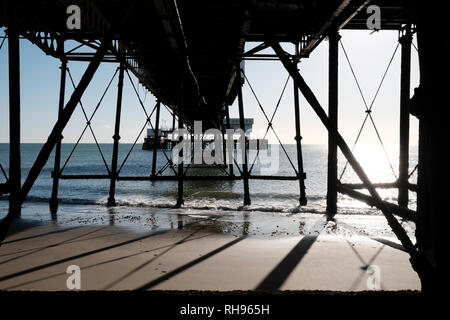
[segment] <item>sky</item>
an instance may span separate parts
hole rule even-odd
[[[21,99],[22,143],[40,143],[45,142],[57,117],[59,93],[60,63],[57,59],[46,55],[38,48],[26,40],[20,40],[21,58]],[[391,57],[398,42],[398,33],[394,31],[381,31],[377,32],[344,30],[340,32],[342,42],[348,54],[366,100],[370,104]],[[401,51],[399,47],[373,107],[372,115],[385,145],[397,145],[399,138],[400,63]],[[340,46],[339,54],[339,130],[348,144],[352,145],[365,117],[365,108],[345,57]],[[288,75],[279,61],[246,61],[245,73],[268,115],[272,114]],[[307,59],[303,59],[299,65],[300,71],[306,82],[310,86],[324,109],[328,110],[328,41],[323,41]],[[134,142],[145,121],[145,116],[129,81],[125,76],[121,128],[121,143]],[[112,143],[117,91],[117,75],[91,123],[99,141],[105,143]],[[288,144],[294,143],[295,132],[293,98],[293,84],[290,80],[273,123],[275,129],[282,142]],[[328,133],[300,93],[301,130],[304,144],[326,144]],[[8,69],[7,40],[0,51],[0,143],[8,142],[9,136],[8,111],[9,106],[8,85]],[[108,83],[117,68],[117,64],[103,62],[81,100],[89,115],[93,111]],[[260,138],[264,135],[267,123],[247,84],[243,88],[245,116],[255,118],[253,136]],[[76,142],[86,122],[80,107],[77,107],[63,134],[65,143]],[[413,46],[411,64],[411,95],[419,82],[418,59],[416,51]],[[367,122],[359,143],[364,144],[374,144],[379,143],[371,122]],[[76,84],[79,80],[88,64],[82,62],[69,62],[69,68]],[[152,109],[155,103],[155,97],[139,85],[138,90],[148,110]],[[410,145],[416,145],[418,140],[418,120],[411,116]],[[164,107],[161,112],[162,126],[171,126],[172,118]],[[238,117],[238,109],[236,101],[230,108],[230,117]],[[66,102],[73,89],[68,78],[66,89]],[[88,131],[80,142],[92,143],[93,139]],[[284,49],[292,51],[293,44],[283,44]],[[270,135],[269,142],[276,142],[275,137]],[[247,49],[253,47],[256,43],[249,43]],[[0,28],[0,35],[5,34]],[[142,135],[139,142],[143,141]]]

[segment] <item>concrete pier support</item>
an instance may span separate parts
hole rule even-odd
[[[58,197],[60,169],[61,155],[61,147],[63,136],[61,135],[59,140],[56,144],[55,149],[55,153],[54,166],[52,174],[53,179],[52,192],[51,197],[49,203],[50,210],[54,219],[58,209]],[[60,90],[59,96],[58,115],[58,119],[59,119],[63,109],[64,108],[66,83],[67,67],[67,60],[64,56],[64,40],[60,38],[58,45],[59,50],[61,55],[61,61]]]
[[[11,27],[8,31],[8,46],[9,68],[9,135],[10,133],[9,178],[10,193],[9,200],[9,215],[14,216],[20,216],[21,206],[21,202],[19,197],[21,186],[21,126],[20,128],[21,123],[20,119],[21,115],[20,96],[20,56],[19,33]]]
[[[110,177],[110,188],[108,201],[107,206],[116,206],[115,196],[115,192],[117,176],[118,151],[120,136],[120,127],[121,113],[122,103],[123,87],[124,71],[125,67],[123,61],[121,61],[119,68],[118,90],[117,99],[116,110],[115,125],[115,129],[113,138],[114,142],[113,147],[112,161]]]
[[[337,173],[337,147],[338,149],[336,138],[334,132],[336,132],[338,128],[338,47],[340,36],[337,32],[332,32],[329,36],[329,100],[328,113],[329,123],[331,127],[328,133],[328,162],[327,185],[327,213],[328,219],[332,219],[337,212],[337,180],[338,182]]]
[[[159,100],[157,101],[156,110],[155,130],[155,138],[153,146],[152,165],[152,169],[151,176],[155,176],[156,174],[156,167],[157,155],[159,140],[160,139],[159,134],[160,109],[161,105],[161,104]]]
[[[398,194],[398,205],[404,207],[408,207],[408,181],[409,159],[409,110],[408,105],[410,97],[410,82],[411,60],[411,52],[412,34],[411,34],[410,25],[406,30],[404,35],[400,38],[400,42],[402,51],[401,58],[401,69],[400,102],[400,139],[399,162]]]

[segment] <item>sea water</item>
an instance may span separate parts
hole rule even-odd
[[[233,226],[233,222],[247,223],[247,232],[268,233],[298,234],[308,228],[308,217],[322,218],[326,210],[327,156],[327,145],[303,145],[303,160],[306,177],[305,181],[308,204],[299,209],[299,181],[251,180],[249,184],[252,204],[243,209],[243,180],[229,181],[184,181],[184,206],[180,209],[173,208],[177,197],[177,181],[118,181],[116,191],[117,208],[106,209],[110,180],[61,180],[59,188],[59,208],[57,219],[65,223],[111,223],[111,218],[117,223],[130,224],[141,224],[152,228],[167,227],[180,227],[180,215],[184,215],[182,223],[188,223],[189,218],[196,219],[214,217],[214,221],[231,222],[222,224],[220,232],[234,232],[243,226]],[[79,144],[66,164],[66,161],[75,144],[62,144],[62,167],[65,163],[63,175],[107,175],[108,171],[99,151],[99,146],[108,167],[110,167],[113,144]],[[388,146],[385,150],[375,145],[363,145],[355,147],[355,155],[372,182],[394,182],[398,173],[398,151],[396,146]],[[51,217],[48,204],[52,189],[53,153],[29,194],[23,209],[23,217],[28,219],[47,220]],[[345,195],[338,195],[338,217],[353,225],[357,225],[363,229],[365,224],[369,224],[372,231],[389,232],[380,211]],[[132,150],[132,144],[120,144],[118,157],[121,176],[150,176],[153,151],[144,151],[138,143]],[[281,148],[271,149],[278,152],[277,169],[273,174],[279,176],[296,176],[292,166],[297,164],[296,145],[285,145],[285,151]],[[22,179],[25,179],[42,145],[23,143],[22,148]],[[226,175],[222,169],[211,168],[189,168],[187,175]],[[9,144],[0,144],[0,163],[8,173]],[[396,203],[398,194],[397,189],[383,189],[378,191],[384,200]],[[163,168],[170,156],[170,151],[157,150],[157,171]],[[349,165],[340,182],[347,183],[360,183],[359,179]],[[0,218],[7,214],[8,207],[7,196],[1,196],[0,201]],[[417,163],[417,146],[410,149],[410,173]],[[264,166],[257,160],[251,174],[260,175]],[[339,177],[345,165],[345,158],[339,153],[338,163]],[[416,209],[416,195],[410,191],[409,208]],[[170,167],[163,170],[162,175],[175,174]],[[415,183],[417,173],[413,173],[410,182]],[[6,180],[0,172],[0,184]],[[250,158],[254,158],[257,151],[251,151]],[[240,170],[235,166],[234,171],[238,176]]]

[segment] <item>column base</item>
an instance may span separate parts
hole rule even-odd
[[[59,202],[57,197],[52,197],[51,199],[50,197],[49,203],[50,213],[51,211],[52,215],[58,212]]]
[[[300,206],[306,206],[307,204],[307,198],[305,197],[300,197],[299,200]]]
[[[109,207],[113,207],[116,206],[116,202],[114,197],[109,197],[107,202],[107,206]]]

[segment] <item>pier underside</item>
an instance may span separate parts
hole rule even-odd
[[[0,27],[6,27],[9,63],[10,131],[10,162],[8,180],[0,188],[1,194],[9,194],[10,208],[8,215],[1,223],[0,240],[4,239],[11,223],[20,213],[20,209],[51,153],[55,149],[54,181],[51,205],[52,212],[56,212],[58,201],[58,184],[60,179],[108,179],[111,183],[108,205],[115,206],[115,184],[121,180],[173,180],[178,182],[177,207],[183,206],[183,181],[192,178],[186,175],[187,169],[181,164],[175,169],[167,156],[167,167],[173,169],[175,175],[163,176],[155,171],[155,156],[151,175],[142,177],[121,177],[117,156],[119,142],[123,83],[133,75],[158,101],[150,114],[140,100],[148,124],[158,133],[160,108],[166,105],[178,123],[178,128],[193,131],[195,121],[202,121],[203,129],[215,128],[224,132],[229,124],[229,106],[237,99],[241,129],[245,130],[245,109],[241,87],[245,81],[245,60],[279,60],[294,82],[295,141],[297,146],[297,162],[292,176],[256,176],[248,166],[246,149],[243,153],[244,162],[241,166],[230,164],[225,176],[194,178],[242,180],[244,187],[244,206],[251,203],[248,179],[295,180],[299,182],[299,205],[306,205],[305,181],[306,175],[303,170],[298,95],[302,94],[329,132],[328,183],[328,219],[332,220],[337,210],[337,193],[340,192],[379,208],[409,256],[413,267],[421,278],[423,291],[430,292],[445,287],[448,250],[441,221],[448,210],[443,200],[449,192],[448,148],[437,142],[450,135],[443,118],[446,87],[439,79],[439,74],[448,74],[450,64],[448,60],[449,40],[439,36],[438,30],[447,30],[444,14],[431,5],[420,1],[354,0],[304,1],[284,0],[214,1],[202,0],[106,1],[16,1],[0,0]],[[338,55],[339,31],[343,29],[366,30],[368,17],[367,8],[370,4],[377,6],[381,12],[380,30],[398,30],[402,54],[401,76],[400,163],[398,180],[376,185],[371,182],[338,130]],[[60,158],[62,133],[101,63],[117,63],[119,83],[116,112],[113,156],[108,171],[107,175],[66,176],[61,173]],[[58,118],[27,177],[21,183],[20,150],[20,53],[19,40],[23,38],[38,46],[47,54],[61,61],[61,82]],[[297,65],[301,59],[306,59],[326,37],[329,41],[329,99],[327,113],[298,70]],[[420,119],[418,185],[409,184],[408,168],[409,118],[411,114]],[[68,61],[85,61],[89,64],[66,104],[64,97]],[[417,33],[421,83],[412,99],[409,94],[411,39]],[[338,148],[362,182],[358,185],[341,184],[337,175],[337,152]],[[81,10],[81,28],[69,29],[67,8],[75,3]],[[381,187],[399,189],[399,204],[383,201],[376,190]],[[400,223],[400,219],[412,220],[417,224],[416,245],[412,242]],[[416,212],[407,207],[409,189],[417,192],[418,204]],[[79,43],[78,48],[68,50],[65,44],[71,41]],[[294,44],[293,52],[287,52],[282,43]],[[255,48],[245,51],[245,43],[255,42]],[[261,53],[265,48],[272,48],[273,54]],[[366,189],[368,193],[361,193],[355,189]],[[156,122],[150,119],[156,111]],[[272,120],[266,117],[270,129]],[[438,187],[443,180],[446,186]]]

